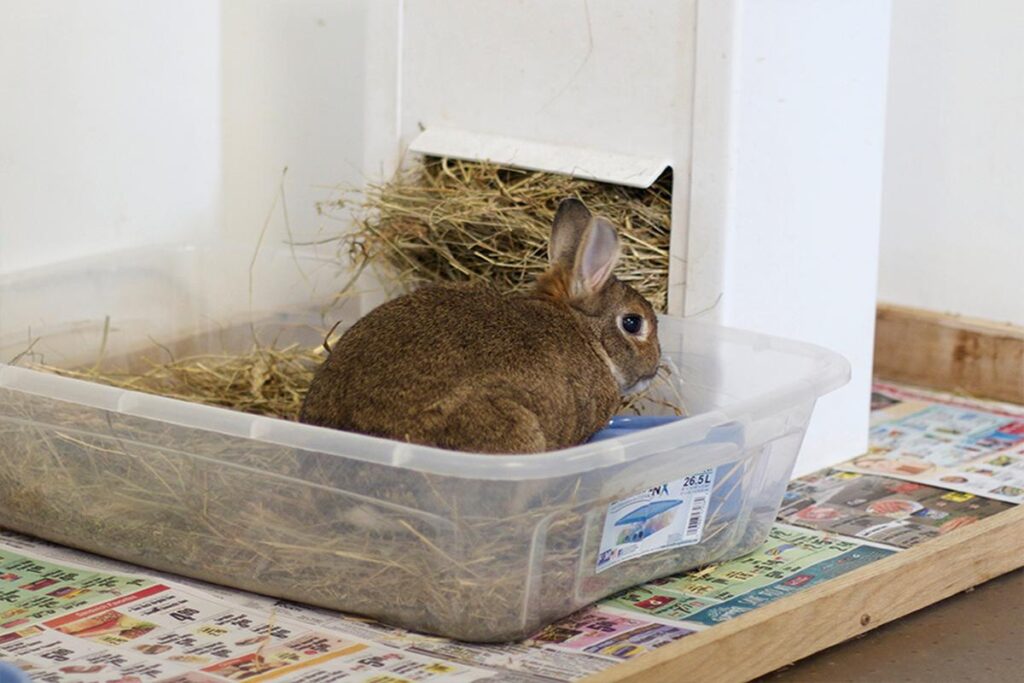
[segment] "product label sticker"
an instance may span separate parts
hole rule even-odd
[[[714,480],[714,469],[706,470],[661,484],[622,500],[611,503],[606,514],[596,570],[600,572],[623,562],[666,549],[699,543],[702,536],[708,504]]]

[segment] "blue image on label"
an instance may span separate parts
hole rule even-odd
[[[662,550],[700,543],[714,479],[714,469],[708,469],[701,472],[660,484],[622,500],[610,503],[605,517],[596,569],[599,572],[623,562]]]

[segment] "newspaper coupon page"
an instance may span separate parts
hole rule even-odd
[[[874,388],[872,422],[868,453],[836,467],[841,470],[894,477],[1011,503],[1024,503],[1024,408],[1001,403],[972,401],[967,402],[950,395],[876,384]]]
[[[905,548],[975,522],[1013,507],[1010,503],[890,477],[829,469],[802,477],[791,482],[783,501],[778,518],[789,523]]]
[[[148,576],[124,575],[46,556],[56,548],[16,534],[0,533],[0,658],[28,672],[35,681],[127,683],[186,681],[370,681],[386,683],[436,680],[466,682],[495,677],[496,672],[389,647],[356,635],[314,626],[278,613],[241,606],[194,588]],[[65,557],[75,552],[55,549]]]
[[[686,636],[695,629],[674,625],[655,616],[628,615],[594,606],[545,629],[534,638],[520,643],[477,645],[414,633],[361,618],[187,580],[101,558],[10,532],[0,532],[0,660],[15,664],[40,682],[76,681],[109,683],[247,681],[364,681],[398,683],[417,681],[573,681]]]
[[[655,615],[678,623],[685,628],[699,628],[715,625],[763,605],[893,554],[897,549],[778,523],[772,528],[766,543],[753,553],[699,571],[649,582],[630,589],[599,604],[615,607],[634,613]]]
[[[381,683],[424,681],[573,681],[658,648],[760,605],[894,552],[851,539],[839,539],[821,531],[776,525],[764,547],[752,554],[708,569],[644,584],[562,619],[523,642],[493,645],[464,643],[406,631],[365,619],[222,588],[204,590],[202,585],[106,560],[11,533],[0,534],[0,659],[22,667],[38,681],[197,683],[220,681],[371,681]]]

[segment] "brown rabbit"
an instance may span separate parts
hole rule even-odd
[[[450,449],[487,453],[531,453],[577,445],[605,425],[620,403],[621,394],[644,386],[655,374],[660,358],[656,316],[649,302],[611,274],[619,256],[618,236],[608,220],[593,217],[580,200],[568,199],[561,203],[554,220],[549,251],[550,266],[527,295],[503,295],[486,286],[431,285],[383,304],[359,320],[338,340],[315,376],[301,411],[302,422]]]

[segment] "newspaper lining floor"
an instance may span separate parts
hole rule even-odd
[[[501,645],[475,645],[420,635],[366,620],[152,572],[14,534],[0,531],[0,659],[26,670],[34,680],[118,683],[162,682],[267,681],[402,683],[408,681],[571,681],[629,659],[782,597],[1024,502],[1024,408],[889,385],[875,385],[870,448],[866,455],[792,481],[768,541],[754,553],[716,566],[643,584],[597,603],[546,628],[525,642]]]

